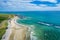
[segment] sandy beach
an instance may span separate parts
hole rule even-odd
[[[2,40],[27,40],[27,35],[28,31],[29,28],[21,24],[16,23],[16,19],[18,19],[18,17],[16,15],[14,18],[8,21],[8,29],[7,29],[5,34],[3,35]],[[28,34],[29,37],[31,35],[29,34]],[[29,40],[29,39],[28,38],[28,40]]]

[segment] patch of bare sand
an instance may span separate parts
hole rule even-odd
[[[26,39],[27,35],[26,37],[28,31],[28,27],[22,25],[18,25],[15,21],[15,19],[18,17],[15,17],[15,18],[11,20],[10,25],[11,23],[11,27],[12,33],[10,35],[9,40],[26,40]]]
[[[26,40],[26,35],[28,28],[24,27],[20,27],[22,28],[15,28],[13,29],[11,34],[9,40]]]
[[[11,34],[9,38],[9,40],[14,40],[15,30],[16,29],[13,29]]]

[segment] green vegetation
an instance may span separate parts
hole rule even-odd
[[[1,39],[3,35],[6,31],[8,23],[8,21],[7,23],[8,19],[13,18],[15,16],[12,14],[0,14],[0,40],[1,40]]]

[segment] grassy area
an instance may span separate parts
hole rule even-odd
[[[0,28],[0,40],[1,40],[2,37],[6,30],[7,29],[2,28],[1,30]]]
[[[6,31],[8,23],[8,21],[7,23],[8,19],[13,18],[15,16],[12,14],[0,14],[0,40],[1,40],[1,39],[3,35]]]

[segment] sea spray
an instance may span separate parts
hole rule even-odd
[[[31,31],[30,36],[30,40],[37,40],[37,38],[38,37],[34,36],[35,35],[34,30],[35,26],[34,25],[30,25]]]

